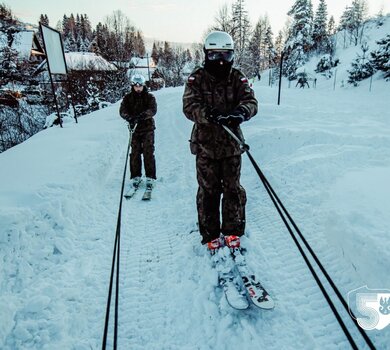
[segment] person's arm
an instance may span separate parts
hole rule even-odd
[[[149,94],[147,109],[143,112],[142,111],[141,116],[143,120],[150,119],[151,119],[156,115],[157,111],[157,105],[155,97],[151,94]]]
[[[256,98],[255,98],[253,89],[249,85],[249,83],[247,79],[244,75],[240,73],[237,79],[237,92],[238,90],[237,96],[238,104],[235,109],[235,111],[241,111],[244,117],[245,121],[250,119],[257,114],[258,108],[258,103]]]
[[[189,77],[185,86],[185,90],[183,96],[183,112],[188,119],[194,122],[199,123],[209,123],[206,118],[208,114],[208,106],[204,103],[201,91],[200,90],[200,78],[198,74],[191,74]]]
[[[128,103],[129,103],[128,99],[128,95],[126,95],[123,99],[121,103],[119,113],[121,117],[127,121],[131,120],[130,119],[130,115],[128,109]]]

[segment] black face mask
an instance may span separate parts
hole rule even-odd
[[[208,60],[207,56],[206,54],[206,58],[204,66],[205,70],[210,74],[219,80],[221,80],[228,77],[230,73],[233,62],[229,62],[222,60]]]

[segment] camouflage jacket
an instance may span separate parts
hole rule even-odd
[[[242,151],[236,141],[220,126],[209,122],[206,118],[206,110],[207,106],[216,108],[223,113],[231,113],[239,106],[244,107],[248,112],[249,118],[253,117],[257,112],[257,101],[247,79],[239,70],[233,68],[228,78],[219,82],[205,70],[201,67],[192,72],[187,81],[183,97],[183,111],[186,117],[195,123],[192,131],[190,143],[191,153],[201,155],[214,159],[219,159],[231,156],[242,154]],[[242,138],[241,130],[239,126],[234,132]]]
[[[138,123],[136,131],[137,133],[151,131],[155,129],[155,124],[153,116],[157,113],[157,106],[156,101],[154,96],[146,91],[143,91],[140,95],[132,91],[124,97],[120,107],[120,116],[124,119],[129,122],[135,117],[140,116],[140,120]]]

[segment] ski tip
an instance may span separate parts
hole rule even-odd
[[[246,301],[240,301],[234,300],[236,301],[227,300],[228,305],[234,309],[239,310],[245,310],[249,308],[249,303]]]
[[[275,305],[274,301],[271,299],[268,300],[259,302],[258,302],[255,300],[253,300],[254,304],[263,309],[270,310],[274,309]]]

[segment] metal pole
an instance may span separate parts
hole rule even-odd
[[[334,91],[335,89],[336,83],[337,69],[336,67],[335,71],[334,84]]]
[[[71,99],[72,106],[74,114],[74,118],[76,122],[77,123],[78,123],[76,111],[74,101],[72,90],[69,78],[67,80],[69,92]]]
[[[369,91],[371,92],[372,85],[373,75],[371,75],[370,80]]]
[[[281,54],[280,66],[279,79],[278,99],[278,105],[280,105],[281,86],[282,80],[282,69],[284,53],[283,51]]]
[[[52,90],[55,104],[57,112],[58,120],[61,127],[62,129],[62,121],[60,115],[59,108],[57,100],[55,88],[51,73],[48,59],[46,57],[48,67],[49,75],[51,83]]]
[[[148,52],[146,55],[147,59],[148,73],[149,85],[150,83],[150,72],[149,61],[149,57]]]

